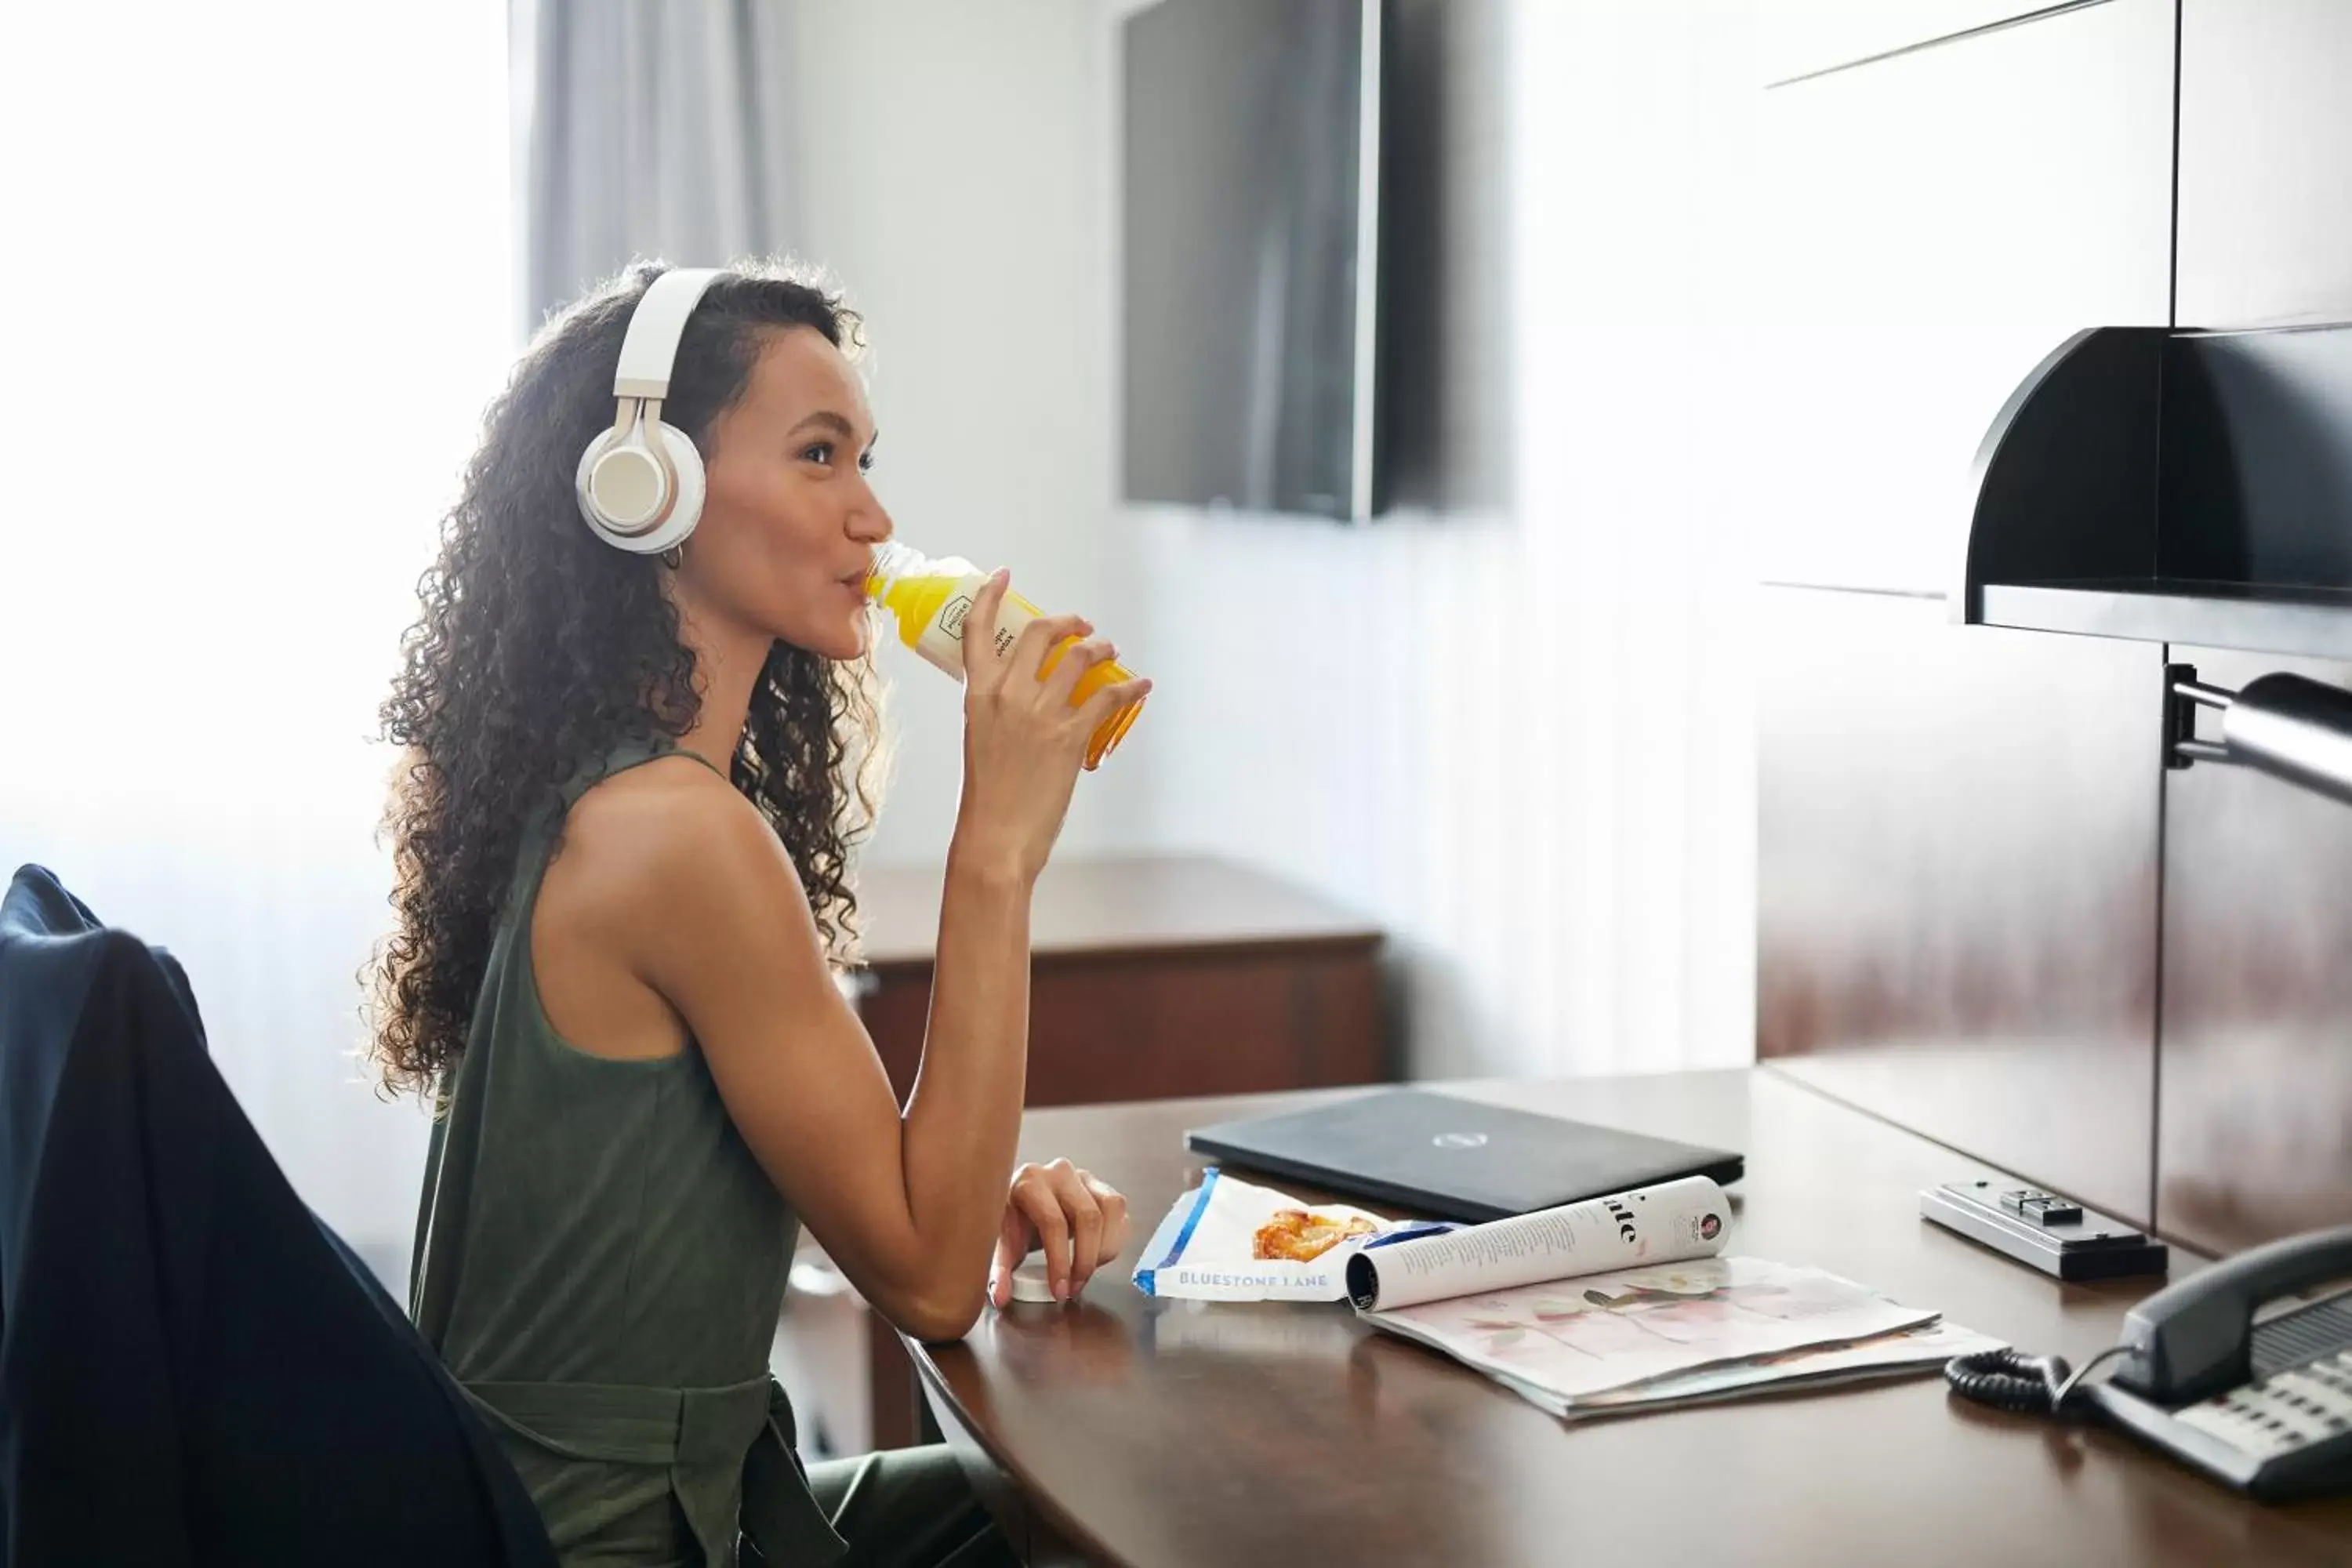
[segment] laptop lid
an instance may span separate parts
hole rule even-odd
[[[1286,1115],[1221,1123],[1187,1131],[1187,1147],[1203,1155],[1301,1181],[1340,1194],[1452,1219],[1483,1222],[1695,1174],[1727,1183],[1738,1179],[1745,1166],[1742,1155],[1413,1089],[1396,1089]]]

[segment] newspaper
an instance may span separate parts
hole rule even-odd
[[[1824,1270],[1723,1254],[1730,1232],[1728,1202],[1713,1181],[1697,1177],[1442,1234],[1369,1238],[1348,1261],[1350,1297],[1369,1324],[1444,1352],[1561,1417],[1622,1413],[1728,1396],[1755,1387],[1914,1373],[1997,1343]]]
[[[1796,1352],[1846,1352],[1933,1324],[1937,1314],[1901,1306],[1826,1271],[1731,1256],[1580,1277],[1363,1314],[1376,1327],[1433,1347],[1493,1377],[1556,1415],[1627,1406],[1787,1380],[1807,1370]],[[1922,1363],[1916,1344],[1897,1347],[1888,1340],[1889,1367]],[[1835,1370],[1879,1364],[1864,1356]]]
[[[1938,1369],[1953,1358],[2003,1348],[2004,1342],[1940,1321],[1855,1343],[1809,1347],[1776,1355],[1703,1368],[1569,1401],[1507,1378],[1500,1379],[1533,1402],[1567,1418],[1590,1417],[1707,1403],[1736,1396],[1768,1384],[1777,1390],[1825,1386],[1910,1374]]]
[[[1705,1402],[1754,1390],[1915,1373],[1999,1343],[1821,1269],[1724,1254],[1733,1226],[1730,1203],[1714,1181],[1696,1176],[1474,1226],[1389,1221],[1341,1205],[1308,1205],[1213,1170],[1175,1205],[1146,1247],[1134,1279],[1147,1294],[1211,1300],[1351,1300],[1367,1324],[1449,1354],[1559,1416],[1575,1419]]]

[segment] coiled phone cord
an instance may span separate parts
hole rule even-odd
[[[2049,1415],[2063,1412],[2074,1390],[2087,1374],[2109,1360],[2127,1352],[2129,1346],[2116,1345],[2103,1351],[2074,1371],[2063,1356],[2030,1357],[2008,1347],[1955,1358],[1945,1365],[1945,1376],[1952,1390],[1971,1401],[2021,1414]]]

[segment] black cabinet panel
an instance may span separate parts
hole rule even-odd
[[[2352,320],[2352,6],[2342,0],[2182,0],[2178,321],[2185,327],[2213,327]]]
[[[2107,1210],[2146,1221],[2150,1211],[2161,650],[2155,645],[1950,625],[1937,602],[1840,592],[1763,589],[1759,679],[1759,1052],[1796,1075],[1876,1113]]]
[[[2166,802],[2164,981],[2158,1125],[2158,1221],[2166,1231],[2200,1248],[2223,1252],[2315,1226],[2352,1222],[2352,809],[2256,773],[2201,763],[2169,776]],[[2201,679],[2232,689],[2282,668],[2352,688],[2352,665],[2176,647],[2173,657],[2196,666]]]

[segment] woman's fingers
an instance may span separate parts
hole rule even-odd
[[[1076,616],[1040,616],[1023,628],[1005,662],[1005,684],[1010,690],[1028,690],[1022,683],[1024,679],[1034,682],[1041,679],[1045,659],[1054,649],[1064,642],[1091,635],[1092,624]]]
[[[1051,656],[1044,668],[1045,699],[1049,704],[1068,705],[1079,680],[1096,665],[1116,657],[1116,648],[1106,639],[1091,638],[1065,644]]]
[[[989,1294],[992,1303],[1001,1309],[1011,1300],[1013,1273],[1031,1249],[1033,1234],[1028,1220],[1017,1203],[1009,1200],[1004,1212],[989,1279]]]
[[[1072,1240],[1070,1274],[1066,1280],[1055,1280],[1057,1300],[1070,1300],[1082,1292],[1098,1260],[1104,1217],[1094,1195],[1083,1182],[1081,1173],[1066,1160],[1055,1161],[1052,1168],[1055,1190],[1070,1225]]]
[[[1079,1173],[1104,1217],[1096,1262],[1097,1268],[1123,1253],[1129,1227],[1128,1205],[1124,1195],[1089,1173]]]
[[[967,689],[976,690],[992,689],[1000,678],[995,652],[995,633],[1001,607],[1009,586],[1009,571],[1000,569],[982,584],[961,627],[961,653]]]
[[[1026,1219],[1046,1258],[1048,1282],[1055,1288],[1057,1299],[1066,1299],[1071,1260],[1072,1229],[1053,1180],[1042,1166],[1026,1166],[1015,1179],[1013,1200]]]
[[[1095,691],[1078,710],[1079,726],[1089,735],[1115,712],[1133,703],[1141,701],[1150,691],[1153,683],[1147,678],[1138,677],[1126,681],[1108,685]]]
[[[1118,1256],[1127,1237],[1129,1219],[1126,1199],[1116,1189],[1063,1159],[1043,1165],[1023,1165],[1014,1177],[991,1274],[990,1298],[1000,1308],[1011,1299],[1011,1274],[1034,1246],[1045,1251],[1049,1286],[1057,1300],[1076,1300],[1099,1267]]]

